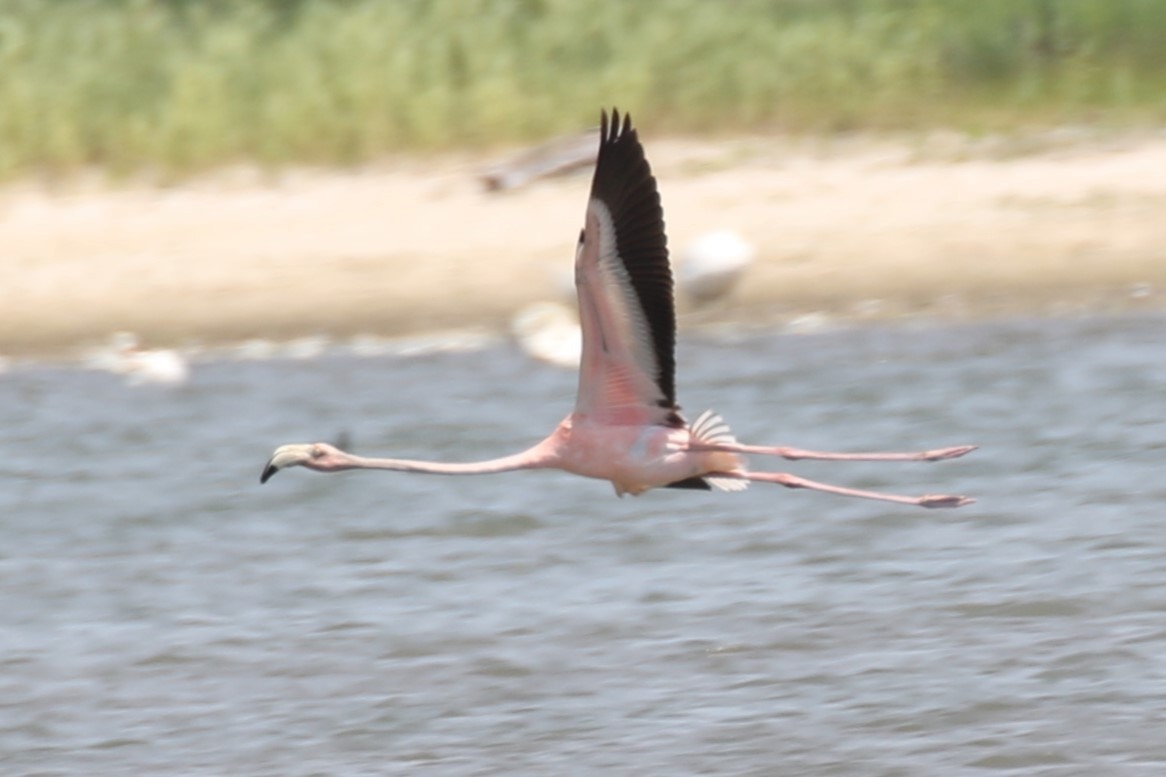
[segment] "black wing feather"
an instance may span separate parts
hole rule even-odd
[[[687,479],[668,484],[665,488],[700,490],[708,491],[713,489],[708,482],[698,475]]]
[[[672,275],[670,266],[661,204],[656,183],[629,115],[620,116],[618,110],[613,109],[610,124],[606,112],[601,115],[601,142],[590,196],[605,204],[613,220],[617,250],[649,325],[659,374],[654,377],[665,399],[660,406],[676,409],[674,374],[676,330]]]

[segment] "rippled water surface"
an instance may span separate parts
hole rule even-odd
[[[685,334],[679,356],[680,395],[690,415],[715,406],[743,440],[825,448],[919,448],[973,442],[983,448],[965,460],[932,464],[752,463],[845,484],[904,492],[955,491],[980,499],[961,511],[930,511],[756,485],[742,495],[663,490],[619,501],[606,483],[546,472],[452,479],[390,473],[283,473],[261,488],[258,473],[276,443],[348,436],[359,453],[467,460],[518,450],[548,432],[573,402],[574,374],[533,364],[511,347],[409,358],[323,357],[312,361],[200,362],[189,385],[177,390],[126,386],[112,374],[28,367],[0,378],[0,774],[324,775],[395,774],[1166,775],[1166,319],[1144,318],[850,331],[802,336]]]

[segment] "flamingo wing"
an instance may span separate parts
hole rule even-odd
[[[684,424],[676,409],[674,378],[675,317],[672,279],[659,192],[630,117],[613,110],[610,123],[605,111],[601,120],[601,141],[585,221],[576,254],[575,275],[583,340],[576,413],[612,424],[656,424],[681,428]]]

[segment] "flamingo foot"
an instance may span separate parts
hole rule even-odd
[[[959,495],[925,495],[920,497],[917,503],[921,506],[928,508],[952,508],[959,507],[974,503],[975,499]]]
[[[977,449],[980,446],[972,445],[962,445],[937,450],[927,451],[918,455],[918,459],[924,461],[935,461],[951,459],[961,457]]]

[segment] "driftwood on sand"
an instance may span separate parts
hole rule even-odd
[[[598,127],[583,133],[577,133],[556,138],[525,151],[509,159],[491,166],[479,176],[486,190],[494,192],[517,189],[541,178],[556,176],[595,165],[598,144]]]

